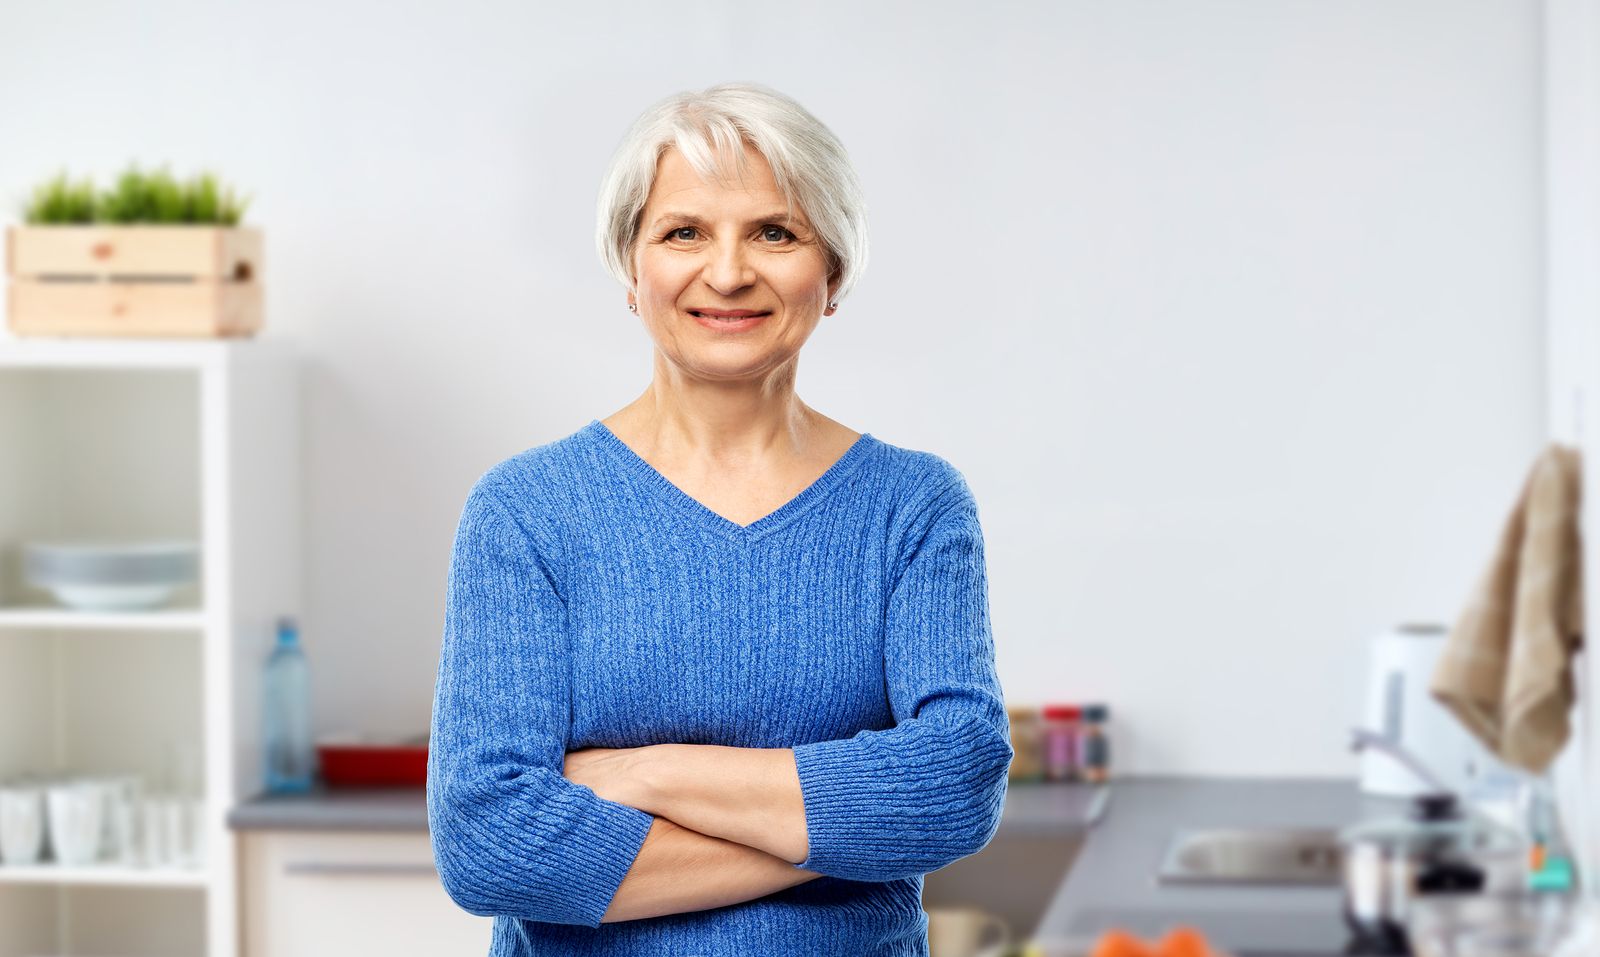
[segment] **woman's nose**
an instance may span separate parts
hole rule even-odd
[[[729,295],[752,282],[754,278],[748,252],[740,241],[715,245],[709,254],[704,276],[706,283],[720,294]]]

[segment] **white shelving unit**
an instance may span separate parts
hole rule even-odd
[[[143,957],[237,957],[239,950],[237,852],[224,818],[232,804],[261,791],[258,676],[279,614],[301,614],[298,371],[291,350],[271,339],[217,340],[0,339],[0,779],[33,774],[135,773],[154,791],[192,783],[202,794],[206,859],[199,870],[158,870],[113,866],[0,866],[0,957],[46,954],[113,954]],[[66,609],[22,579],[20,544],[28,540],[187,539],[201,544],[201,580],[176,596],[170,608],[142,613],[88,613]]]

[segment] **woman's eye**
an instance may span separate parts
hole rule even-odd
[[[763,226],[763,235],[770,231],[777,231],[778,235],[776,241],[782,241],[786,239],[793,238],[793,234],[787,229],[773,225]]]
[[[680,239],[686,239],[682,236],[680,234],[686,231],[694,232],[694,227],[685,226],[676,228],[669,234],[669,238]]]

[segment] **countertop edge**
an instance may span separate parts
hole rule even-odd
[[[425,792],[418,787],[375,790],[344,790],[322,789],[295,795],[260,795],[229,808],[225,825],[232,831],[286,830],[425,831],[429,828]],[[1111,791],[1110,786],[1010,782],[996,837],[1070,834],[1090,829],[1104,815]]]

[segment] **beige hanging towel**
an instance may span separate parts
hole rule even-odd
[[[1539,456],[1502,531],[1494,558],[1449,636],[1431,682],[1430,692],[1503,762],[1537,773],[1545,770],[1564,745],[1570,732],[1568,716],[1575,696],[1571,660],[1582,638],[1583,605],[1579,522],[1581,459],[1578,450],[1554,443]]]

